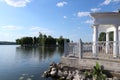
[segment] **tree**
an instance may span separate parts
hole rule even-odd
[[[58,45],[60,46],[64,46],[64,39],[61,35],[58,40]]]
[[[102,41],[106,41],[106,34],[103,32],[101,32],[99,36],[99,39],[97,40]]]
[[[18,44],[21,44],[21,39],[16,39],[16,43]]]
[[[102,32],[103,33],[100,33],[98,40],[101,41],[106,41],[106,33]],[[114,35],[113,34],[115,33],[111,32],[109,34],[109,41],[113,41],[113,37]]]
[[[45,41],[45,45],[56,45],[56,39],[51,36],[48,36]]]
[[[35,36],[33,39],[33,44],[36,45],[37,43],[37,38]]]
[[[33,43],[33,38],[31,37],[25,37],[21,38],[21,45],[27,45],[25,46],[29,45],[32,45]]]
[[[63,38],[63,36],[60,36],[57,40],[59,46],[64,46],[64,42],[66,39],[66,42],[70,42],[70,40],[68,39]]]
[[[44,44],[43,40],[44,38],[43,34],[39,32],[39,45],[43,45]]]
[[[113,41],[113,34],[115,33],[111,32],[109,34],[109,41]]]
[[[27,45],[25,46],[29,45],[33,45],[37,46],[35,45],[45,46],[43,45],[47,46],[52,45],[54,46],[58,45],[63,47],[64,45],[64,41],[67,40],[65,41],[70,42],[70,40],[68,39],[63,38],[63,36],[61,36],[58,38],[53,38],[53,37],[49,35],[50,36],[47,36],[39,32],[39,36],[37,37],[32,37],[34,38],[30,37],[23,37],[20,39],[16,39],[16,43],[19,44],[23,45],[23,46]],[[56,45],[56,43],[57,43],[57,44]]]

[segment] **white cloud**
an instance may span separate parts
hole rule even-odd
[[[101,10],[101,8],[92,8],[91,11],[93,12],[97,12]]]
[[[51,30],[50,30],[47,28],[36,26],[30,27],[16,26],[12,25],[9,25],[5,26],[0,26],[0,36],[3,36],[1,37],[0,38],[0,40],[3,41],[14,41],[19,38],[27,36],[32,36],[30,37],[37,36],[39,35],[39,31],[40,32],[47,35],[54,35],[54,32]]]
[[[15,41],[15,39],[19,38],[15,35],[19,34],[19,33],[23,28],[18,26],[8,25],[4,26],[0,26],[0,36],[2,36],[0,39],[2,41]]]
[[[86,20],[85,23],[89,24],[93,24],[94,21],[92,20]]]
[[[99,5],[109,5],[111,2],[111,0],[105,0],[104,2]]]
[[[64,19],[68,18],[66,17],[68,16],[63,16]]]
[[[4,2],[11,6],[16,7],[25,7],[27,4],[28,3],[32,1],[30,0],[4,0]]]
[[[33,27],[31,27],[30,30],[31,31],[35,33],[39,33],[40,32],[44,34],[52,34],[54,32],[52,31],[47,28],[40,27],[36,26]]]
[[[3,26],[2,25],[1,30],[17,30],[21,29],[21,27],[10,25],[6,25],[8,26]]]
[[[118,12],[118,10],[114,10],[113,12]]]
[[[99,5],[108,5],[113,2],[120,2],[120,0],[105,0],[104,2]]]
[[[91,15],[90,14],[90,12],[78,12],[77,15],[79,17],[83,17]]]
[[[55,5],[57,6],[60,7],[64,7],[62,6],[67,5],[67,2],[63,1],[64,2],[59,2]]]

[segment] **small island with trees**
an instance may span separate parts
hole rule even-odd
[[[64,46],[64,42],[66,39],[66,42],[70,42],[70,40],[66,38],[63,38],[63,36],[58,37],[60,38],[55,38],[49,35],[48,36],[39,32],[39,36],[37,37],[23,37],[19,39],[16,39],[16,43],[20,45],[25,47],[30,46],[58,46],[63,47]]]

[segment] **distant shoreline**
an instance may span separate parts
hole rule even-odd
[[[17,45],[16,42],[12,42],[4,41],[0,41],[0,45]]]

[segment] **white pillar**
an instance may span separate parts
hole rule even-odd
[[[109,52],[109,32],[106,32],[106,54],[110,53]]]
[[[67,57],[68,56],[67,49],[68,45],[67,47],[67,43],[65,39],[64,41],[64,55],[62,56]]]
[[[79,50],[79,53],[78,51],[79,55],[79,59],[82,59],[83,55],[82,54],[82,47],[83,49],[82,44],[82,40],[80,38],[79,43],[79,48],[78,46]]]
[[[93,51],[93,56],[96,57],[97,57],[98,49],[97,45],[98,37],[98,25],[94,25],[93,28],[93,49],[92,53]]]
[[[118,26],[115,26],[114,33],[114,37],[113,50],[113,57],[118,57],[119,53],[119,47],[118,43],[119,39],[118,30]]]

